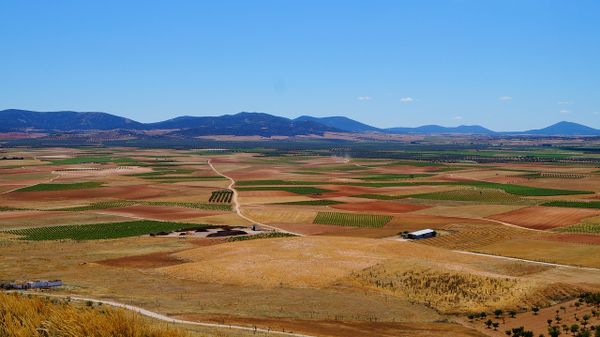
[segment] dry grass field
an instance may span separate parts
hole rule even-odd
[[[582,290],[600,291],[600,236],[597,232],[599,209],[540,206],[549,199],[567,201],[600,199],[592,167],[538,163],[454,163],[400,160],[387,158],[353,159],[300,152],[290,156],[240,152],[220,154],[196,150],[158,150],[123,148],[50,148],[13,151],[26,158],[16,165],[0,164],[0,281],[46,279],[62,279],[66,285],[51,293],[115,300],[183,319],[292,331],[318,336],[471,336],[498,335],[480,321],[470,322],[465,314],[496,309],[519,311],[514,324],[538,324],[535,317],[522,312],[525,307],[540,306],[543,310],[569,304]],[[170,221],[175,223],[244,226],[260,223],[296,233],[302,236],[238,241],[181,236],[164,237],[147,235],[112,239],[31,241],[4,232],[9,230],[74,225],[109,224],[123,222],[134,220]],[[240,211],[247,219],[237,215],[231,203],[224,203],[225,208],[211,208],[211,193],[228,187],[230,181],[217,175],[207,163],[208,159],[220,171],[238,182]],[[276,336],[225,329],[184,326],[186,333],[199,336]],[[436,229],[438,237],[412,242],[401,239],[399,233],[427,228]],[[555,266],[505,259],[501,256],[562,264]],[[494,256],[467,255],[463,252],[479,252]],[[541,171],[540,177],[526,176]],[[597,193],[577,194],[579,190]]]

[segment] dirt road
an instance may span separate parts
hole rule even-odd
[[[238,216],[250,222],[258,225],[261,227],[266,228],[280,232],[291,234],[299,236],[304,236],[304,234],[288,231],[269,225],[259,222],[247,216],[242,213],[237,191],[234,186],[236,182],[233,178],[229,176],[224,174],[215,168],[210,159],[207,162],[208,164],[215,173],[229,180],[230,182],[227,188],[233,192],[232,201],[234,205],[234,210]]]

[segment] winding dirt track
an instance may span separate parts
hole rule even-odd
[[[253,332],[257,332],[283,336],[306,337],[318,337],[316,336],[290,332],[275,331],[266,329],[243,326],[222,324],[191,321],[176,319],[135,306],[113,301],[97,299],[68,295],[62,295],[42,293],[26,292],[19,292],[15,292],[48,297],[67,298],[79,301],[87,301],[124,309],[129,310],[147,317],[153,318],[162,321],[175,324],[180,324],[201,326],[208,327],[230,329],[241,330]]]
[[[229,183],[228,188],[233,192],[233,196],[232,200],[234,205],[234,209],[237,215],[242,218],[250,222],[266,228],[274,230],[280,232],[291,234],[299,236],[304,236],[304,234],[289,231],[285,230],[269,225],[259,222],[243,214],[241,210],[240,204],[238,198],[238,193],[234,186],[236,182],[233,178],[229,176],[224,174],[215,168],[210,159],[207,162],[208,164],[215,173],[229,180],[230,184]]]

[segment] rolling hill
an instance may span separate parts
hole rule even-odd
[[[162,130],[164,134],[182,137],[193,137],[211,135],[228,135],[245,136],[256,135],[269,137],[273,136],[322,135],[326,132],[349,132],[353,133],[372,132],[395,134],[471,134],[494,135],[568,136],[600,136],[600,130],[576,123],[563,121],[541,129],[507,132],[496,132],[478,125],[462,125],[455,127],[447,127],[436,125],[427,125],[416,127],[396,127],[383,129],[371,126],[343,116],[323,117],[302,116],[295,119],[291,119],[258,112],[243,112],[231,115],[213,116],[183,116],[155,123],[142,123],[126,118],[102,112],[76,112],[72,111],[42,112],[14,109],[0,111],[0,132],[58,132],[100,130],[135,130],[141,132],[153,130]]]

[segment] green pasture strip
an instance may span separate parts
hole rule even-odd
[[[227,239],[227,242],[245,241],[259,239],[281,238],[286,237],[295,237],[296,235],[290,233],[276,232],[268,232],[270,233],[265,233],[254,235],[235,236]]]
[[[351,213],[323,212],[319,212],[313,221],[314,224],[320,224],[344,226],[367,228],[381,228],[391,220],[393,216],[385,215],[359,214]]]
[[[600,233],[600,223],[582,223],[574,225],[573,225],[566,227],[561,227],[553,229],[553,231],[559,232],[578,233],[588,233],[593,234]]]
[[[164,176],[158,175],[160,176],[150,176],[144,177],[144,179],[153,180],[225,180],[226,178],[217,175],[213,176]]]
[[[162,206],[181,207],[198,209],[222,211],[231,211],[231,205],[198,203],[180,202],[143,201],[123,200],[118,200],[116,201],[110,201],[93,203],[89,205],[63,208],[49,209],[49,211],[70,211],[74,212],[81,211],[89,211],[105,209],[126,207],[139,205],[148,206]]]
[[[89,240],[110,239],[143,235],[165,231],[173,231],[185,229],[196,229],[209,227],[209,225],[198,224],[143,220],[139,221],[135,221],[111,223],[103,223],[84,225],[69,225],[46,227],[31,228],[6,231],[8,233],[23,236],[22,240],[34,240],[38,241],[45,240],[62,240],[66,239],[77,240]]]
[[[103,186],[103,182],[81,182],[77,183],[44,183],[31,186],[20,189],[15,192],[30,192],[51,191],[74,190],[83,189],[98,188]]]
[[[540,206],[558,207],[579,208],[583,208],[600,209],[600,201],[587,201],[589,202],[581,201],[551,201],[549,202],[544,203]]]
[[[482,188],[492,188],[504,190],[505,192],[517,195],[526,196],[549,196],[566,195],[587,194],[591,194],[595,193],[590,191],[572,190],[554,189],[533,187],[520,185],[505,184],[486,182],[478,182],[461,182],[451,183],[448,185],[461,185],[472,186]]]
[[[264,186],[262,187],[245,187],[237,188],[238,191],[285,191],[289,192],[303,195],[310,194],[319,194],[329,192],[333,192],[330,190],[313,187],[308,187],[278,186]]]
[[[432,175],[434,174],[376,174],[378,175],[374,175],[362,177],[355,178],[357,179],[362,180],[388,180],[405,179],[409,179],[434,176]]]
[[[317,182],[285,180],[251,180],[247,181],[242,181],[235,183],[239,186],[289,185],[343,185],[352,186],[375,187],[390,187],[413,186],[469,186],[492,189],[499,189],[512,194],[524,196],[546,196],[565,195],[588,194],[593,194],[594,192],[588,191],[555,189],[532,187],[528,186],[507,184],[496,183],[480,181],[457,181],[453,182],[443,181],[396,182],[358,182],[354,183],[332,182]]]
[[[235,186],[256,186],[277,185],[312,185],[327,184],[324,182],[300,181],[283,180],[247,180],[243,181],[237,181]]]
[[[321,206],[325,206],[339,204],[344,204],[344,202],[337,201],[333,200],[322,199],[318,200],[313,200],[301,201],[289,202],[277,203],[277,205],[308,205]]]
[[[79,157],[57,160],[52,160],[50,164],[57,165],[70,165],[81,164],[100,163],[98,164],[106,163],[125,164],[132,165],[137,163],[136,159],[125,157],[101,156],[83,156]]]

